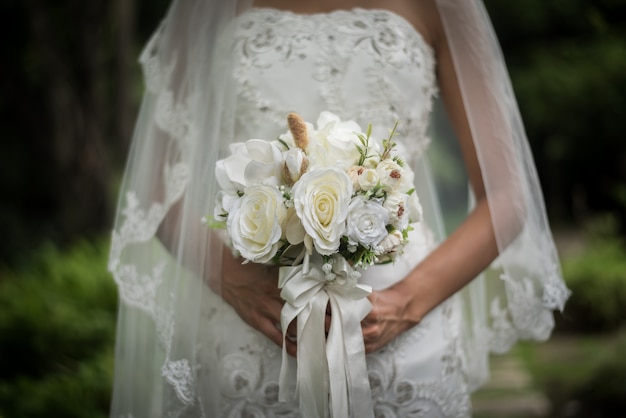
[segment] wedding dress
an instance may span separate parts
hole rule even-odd
[[[428,153],[440,138],[429,133],[438,92],[434,51],[408,21],[392,11],[377,9],[355,9],[305,15],[269,8],[248,8],[230,22],[234,40],[228,53],[233,58],[225,86],[210,85],[209,104],[224,103],[219,118],[234,120],[231,132],[216,128],[224,141],[196,146],[188,138],[206,139],[210,121],[203,124],[203,108],[193,104],[195,91],[191,88],[186,102],[166,80],[176,80],[177,68],[157,54],[165,29],[158,30],[142,55],[149,95],[142,111],[148,121],[145,128],[140,124],[135,136],[153,139],[136,144],[129,165],[144,167],[128,173],[120,205],[120,214],[113,238],[109,267],[119,286],[121,300],[115,387],[112,417],[299,417],[296,402],[278,402],[278,384],[282,350],[249,325],[185,263],[188,241],[177,235],[178,244],[166,250],[157,236],[164,217],[177,200],[200,195],[206,200],[193,199],[191,207],[210,208],[215,190],[196,178],[211,178],[215,160],[226,154],[228,144],[254,138],[271,140],[286,132],[286,115],[295,110],[306,120],[314,123],[321,111],[331,111],[344,120],[354,120],[363,128],[372,123],[374,138],[385,138],[396,121],[400,121],[397,139],[400,154],[415,171],[417,193],[424,208],[424,221],[415,225],[403,254],[392,264],[376,265],[363,272],[360,281],[380,290],[402,279],[445,238],[444,221]],[[518,338],[547,339],[553,324],[551,310],[561,308],[568,294],[560,278],[551,236],[539,227],[545,223],[541,198],[534,198],[536,179],[532,178],[525,189],[534,205],[523,212],[533,219],[514,242],[502,251],[494,266],[500,280],[478,277],[465,289],[435,308],[418,324],[380,350],[366,356],[375,417],[467,417],[471,415],[470,394],[487,379],[487,353],[507,351]],[[185,211],[189,238],[203,228],[199,221],[202,209]],[[189,58],[183,49],[167,57],[175,61]],[[144,193],[137,187],[148,179],[156,183]],[[217,250],[205,242],[198,252]],[[231,103],[223,92],[234,91]],[[164,162],[162,168],[154,168],[153,161]],[[536,244],[533,253],[528,253],[529,242]],[[154,180],[162,170],[163,184]],[[220,272],[218,263],[206,268]],[[158,153],[150,148],[162,141]],[[534,171],[521,163],[522,170]]]
[[[420,158],[428,144],[427,131],[433,97],[436,92],[433,51],[407,21],[394,13],[383,10],[356,9],[315,15],[301,15],[281,10],[252,8],[237,19],[235,78],[238,92],[236,110],[236,139],[241,140],[252,138],[272,139],[286,131],[286,114],[295,110],[306,120],[315,121],[320,112],[327,110],[365,126],[372,122],[375,137],[384,138],[397,120],[402,121],[397,140],[404,148],[403,157],[412,162]],[[469,390],[465,381],[460,342],[460,310],[458,298],[453,298],[430,313],[421,323],[381,350],[368,356],[367,361],[376,417],[469,417]],[[281,357],[279,349],[263,335],[247,326],[228,305],[214,294],[204,330],[218,329],[210,320],[219,320],[235,338],[222,339],[209,333],[203,344],[219,381],[210,373],[205,387],[223,397],[220,416],[256,416],[260,417],[299,416],[296,405],[284,405],[276,401],[277,388]],[[435,246],[434,237],[427,226],[418,225],[409,238],[411,244],[394,264],[374,266],[363,273],[361,281],[377,289],[385,288],[402,279]]]

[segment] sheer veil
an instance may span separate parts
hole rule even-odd
[[[462,292],[465,305],[465,349],[471,385],[478,388],[488,377],[487,356],[489,352],[500,353],[507,352],[518,339],[546,340],[554,327],[553,310],[562,310],[569,293],[563,282],[556,250],[547,219],[540,185],[523,125],[501,51],[488,15],[481,1],[437,0],[439,12],[451,52],[488,200],[499,256],[487,271],[468,285]],[[434,124],[435,132],[438,128],[442,136],[449,135],[450,131]]]
[[[119,288],[120,302],[117,336],[114,390],[111,417],[214,416],[220,404],[211,391],[203,390],[219,371],[206,366],[208,353],[197,342],[197,335],[212,307],[207,306],[207,293],[220,293],[221,244],[199,220],[212,212],[217,187],[214,175],[215,162],[227,152],[229,143],[248,138],[234,138],[235,116],[232,45],[235,18],[251,5],[249,1],[174,0],[167,14],[140,56],[146,87],[120,196],[118,213],[112,239],[109,268]],[[507,351],[518,339],[547,339],[553,327],[553,309],[562,309],[569,293],[562,281],[557,256],[546,218],[540,187],[517,106],[493,29],[480,0],[437,0],[438,7],[452,55],[485,186],[500,255],[491,268],[462,291],[465,312],[463,357],[472,387],[476,388],[487,379],[487,353]],[[439,239],[445,239],[445,218],[439,215],[455,205],[444,199],[426,209],[426,221],[439,231]],[[414,168],[421,188],[435,188],[438,159],[429,168],[426,158]],[[445,121],[433,124],[433,144],[452,134]],[[213,330],[217,338],[228,329]],[[446,159],[444,164],[460,164]],[[468,183],[459,172],[460,182]]]

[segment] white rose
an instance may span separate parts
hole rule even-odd
[[[278,147],[267,141],[259,139],[251,139],[243,143],[236,143],[231,145],[230,150],[232,155],[217,162],[215,171],[216,177],[221,189],[233,193],[244,190],[247,186],[254,184],[280,185],[282,177],[282,153]]]
[[[346,170],[357,162],[360,156],[357,146],[361,146],[358,134],[362,132],[360,127],[355,121],[341,121],[339,117],[330,112],[324,111],[319,116],[317,123],[318,130],[314,132],[308,150],[311,161],[311,166],[337,166]]]
[[[399,230],[395,230],[390,233],[379,243],[378,248],[377,255],[381,255],[390,254],[397,252],[402,246],[404,240],[402,234]]]
[[[388,222],[389,216],[388,211],[375,201],[365,200],[359,197],[354,197],[350,203],[349,208],[349,214],[347,220],[347,229],[346,234],[352,243],[359,243],[365,246],[372,248],[376,247],[379,243],[387,234],[386,226]]]
[[[360,175],[358,179],[359,185],[362,190],[368,191],[374,188],[379,182],[379,178],[378,174],[376,170],[371,168],[369,169],[364,169]]]
[[[257,184],[246,188],[243,196],[233,204],[227,222],[227,229],[233,246],[245,259],[259,263],[266,263],[273,258],[279,247],[279,241],[282,235],[282,230],[281,226],[285,220],[286,214],[282,196],[279,190],[272,186]]]
[[[409,196],[404,193],[389,193],[386,198],[383,204],[384,208],[389,211],[389,218],[390,224],[401,231],[408,227],[409,219],[409,210],[408,206]]]
[[[345,223],[348,213],[348,206],[353,190],[352,184],[347,174],[342,170],[336,167],[328,167],[321,169],[316,169],[306,172],[295,185],[292,190],[295,208],[305,230],[312,239],[318,254],[329,255],[337,251],[341,237],[345,230]]]

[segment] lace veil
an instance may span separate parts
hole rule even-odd
[[[196,337],[211,309],[206,303],[206,292],[219,293],[222,243],[199,220],[212,212],[217,186],[214,174],[215,161],[224,157],[230,143],[248,138],[233,138],[235,125],[232,47],[234,19],[250,5],[250,1],[174,0],[165,18],[141,54],[146,89],[137,123],[120,197],[118,213],[112,239],[109,268],[118,285],[120,298],[112,417],[215,416],[206,406],[220,403],[202,388],[218,370],[207,369]],[[465,313],[463,355],[472,387],[476,388],[488,378],[488,353],[507,351],[519,339],[547,339],[553,327],[553,309],[562,309],[568,293],[562,281],[557,256],[546,217],[542,196],[531,154],[498,43],[482,3],[475,0],[437,0],[439,10],[451,51],[483,178],[500,255],[490,268],[462,291]],[[437,176],[438,166],[460,165],[452,153],[441,153],[437,159],[423,159],[415,168],[418,189],[438,189]],[[468,194],[461,192],[462,199],[434,201],[425,209],[425,220],[445,239],[447,209],[467,208]],[[443,143],[453,136],[445,118],[434,118],[433,143]],[[459,171],[457,182],[468,185],[466,176]],[[227,328],[213,331],[215,336],[228,332]]]

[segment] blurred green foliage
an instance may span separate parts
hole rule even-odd
[[[15,268],[0,269],[0,373],[0,417],[95,417],[107,415],[110,401],[110,391],[113,368],[113,345],[117,297],[115,286],[106,269],[107,244],[103,241],[95,243],[83,241],[62,252],[51,244],[43,245],[32,257],[29,263]]]
[[[574,403],[573,413],[569,414],[568,417],[587,418],[613,418],[626,411],[626,385],[624,385],[624,379],[626,375],[626,358],[623,354],[626,350],[626,334],[622,333],[612,349],[605,358],[601,358],[588,378],[575,385],[570,399],[554,399],[555,411],[563,404],[565,410],[569,404]]]
[[[615,336],[603,336],[568,338],[558,338],[554,341],[543,346],[523,344],[518,351],[531,372],[535,385],[548,396],[551,406],[550,418],[613,418],[622,417],[626,407],[626,386],[623,381],[626,374],[626,358],[623,354],[626,349],[626,332],[622,331]]]
[[[616,223],[613,217],[608,216],[599,218],[590,224],[588,228],[589,242],[586,249],[583,253],[563,260],[563,271],[567,284],[573,293],[565,308],[564,315],[559,324],[559,330],[586,332],[601,332],[614,331],[626,326],[626,316],[625,312],[626,302],[626,247],[622,238],[616,234]]]

